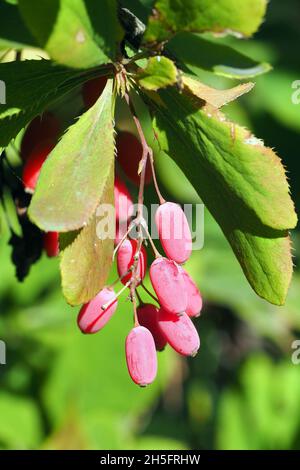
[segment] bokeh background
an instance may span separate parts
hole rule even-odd
[[[124,297],[117,312],[103,331],[94,336],[83,336],[76,327],[77,309],[69,308],[61,295],[58,262],[45,257],[33,267],[29,276],[23,284],[17,283],[10,257],[9,237],[3,212],[1,216],[0,260],[0,339],[7,343],[7,364],[0,367],[0,448],[7,449],[300,449],[300,366],[292,363],[292,342],[300,337],[300,279],[299,266],[300,242],[298,230],[293,232],[295,273],[286,305],[279,309],[260,299],[253,293],[218,226],[206,211],[205,216],[205,244],[202,250],[194,253],[188,267],[202,291],[205,305],[201,317],[195,321],[202,341],[198,356],[191,360],[178,357],[168,348],[159,355],[159,375],[155,383],[146,389],[140,389],[132,383],[127,373],[124,354],[124,340],[132,324],[131,304]],[[235,120],[251,129],[270,146],[275,147],[287,168],[294,200],[298,209],[300,202],[299,176],[300,120],[300,105],[292,104],[292,83],[300,78],[300,5],[298,0],[271,0],[267,18],[255,40],[247,41],[230,40],[243,51],[273,65],[273,71],[256,79],[256,88],[252,93],[226,108],[225,112]],[[171,160],[157,157],[160,185],[170,199],[181,202],[199,202],[198,197]],[[206,83],[224,87],[234,83],[205,74]]]

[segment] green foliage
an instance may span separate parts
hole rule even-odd
[[[295,226],[296,219],[283,168],[275,154],[247,131],[226,120],[216,109],[233,100],[251,89],[252,84],[245,84],[226,90],[218,90],[179,72],[173,61],[163,55],[149,58],[145,66],[139,61],[130,76],[139,87],[151,93],[151,106],[155,108],[156,120],[161,145],[182,168],[224,231],[250,283],[259,295],[276,304],[284,303],[292,272],[290,245],[287,230]],[[83,228],[76,239],[65,251],[62,261],[63,287],[67,299],[71,304],[87,300],[105,281],[109,264],[105,255],[104,268],[99,278],[98,260],[106,250],[102,247],[93,261],[93,239],[91,232],[95,222],[95,211],[100,202],[106,199],[105,190],[111,177],[114,157],[113,116],[113,92],[110,84],[102,97],[93,108],[81,116],[63,137],[43,167],[29,212],[32,221],[45,231],[71,232]],[[265,0],[250,0],[237,7],[236,0],[212,2],[193,0],[188,2],[155,1],[156,14],[151,16],[152,2],[133,1],[120,3],[148,24],[145,42],[172,39],[166,47],[181,68],[201,77],[203,70],[235,78],[253,76],[268,71],[266,63],[259,63],[208,35],[200,35],[196,32],[237,32],[246,36],[254,33],[263,19],[266,7]],[[89,68],[115,60],[123,33],[118,22],[116,2],[106,2],[105,9],[91,0],[55,1],[20,0],[17,7],[5,4],[7,15],[15,14],[16,21],[22,22],[18,10],[26,25],[40,46],[46,50],[54,61],[76,68]],[[89,78],[105,72],[93,68],[85,73],[44,61],[32,61],[0,65],[0,76],[8,85],[6,106],[1,109],[0,128],[1,132],[0,145],[4,148],[32,118],[56,103]],[[89,253],[76,277],[69,264],[83,252]],[[84,277],[93,278],[98,277],[88,290],[84,285]],[[155,91],[168,87],[167,91],[154,95]],[[184,93],[180,94],[175,87],[182,87]]]
[[[0,243],[2,281],[0,287],[0,305],[6,302],[6,315],[0,317],[0,336],[8,345],[8,365],[0,368],[0,382],[1,386],[0,403],[1,418],[0,425],[0,449],[131,449],[145,446],[149,449],[160,447],[184,448],[184,444],[171,439],[162,439],[157,432],[148,438],[139,437],[139,431],[143,426],[139,418],[154,406],[175,370],[176,364],[175,358],[170,350],[159,356],[159,379],[148,389],[140,389],[134,385],[127,374],[124,355],[124,341],[132,322],[132,310],[124,295],[120,300],[118,311],[100,335],[82,335],[76,327],[76,316],[79,310],[68,307],[61,296],[56,263],[43,258],[40,265],[35,266],[24,284],[18,284],[14,278],[13,270],[8,258],[6,234]],[[11,291],[14,295],[8,300]]]
[[[26,28],[18,11],[17,6],[8,3],[4,0],[0,0],[0,49],[8,49],[13,48],[19,50],[29,46],[36,46],[35,42],[28,30]]]
[[[294,437],[299,425],[299,401],[297,397],[300,390],[300,383],[298,370],[289,363],[283,361],[276,365],[262,355],[250,359],[242,369],[241,380],[242,392],[239,396],[235,390],[229,390],[224,395],[220,404],[219,424],[218,447],[222,449],[288,449],[292,446]]]
[[[260,63],[252,59],[246,55],[227,45],[222,43],[220,39],[215,39],[208,35],[192,33],[179,33],[172,38],[167,45],[167,49],[174,54],[182,67],[186,68],[196,75],[204,70],[223,76],[236,79],[248,79],[268,72],[271,68],[269,64],[265,62]]]
[[[250,92],[255,85],[252,83],[245,83],[229,89],[223,90],[219,90],[208,86],[204,84],[198,80],[184,74],[181,78],[182,84],[184,87],[183,91],[188,95],[193,98],[198,98],[200,108],[205,103],[214,107],[218,109],[222,107],[230,102],[235,100],[244,94]]]
[[[153,91],[170,86],[175,84],[177,80],[177,70],[175,64],[169,59],[165,57],[157,56],[149,59],[145,68],[139,70],[138,78],[138,82],[144,89]]]
[[[177,162],[197,190],[203,201],[220,225],[229,241],[251,285],[258,294],[273,303],[281,305],[285,300],[292,273],[292,263],[287,229],[295,227],[297,220],[282,165],[274,153],[244,129],[233,125],[213,108],[196,109],[193,103],[174,91],[161,91],[158,100],[152,96],[152,105],[156,118],[156,126],[161,147]]]
[[[245,0],[241,3],[234,0],[217,0],[213,2],[209,0],[157,0],[154,5],[155,10],[155,14],[150,17],[146,34],[146,41],[163,41],[169,38],[176,33],[184,31],[199,32],[211,31],[217,33],[225,33],[229,32],[238,33],[244,36],[250,36],[256,32],[262,21],[266,12],[267,0]]]
[[[109,274],[112,263],[113,245],[113,240],[109,238],[103,240],[99,238],[99,234],[97,228],[97,223],[101,220],[95,213],[88,225],[81,230],[73,242],[63,250],[61,262],[62,284],[64,296],[71,305],[78,305],[86,302],[93,298],[104,286]],[[108,176],[107,181],[102,193],[101,200],[101,204],[108,204],[113,207],[114,201],[114,168],[112,165],[111,172]]]
[[[81,116],[77,122],[66,133],[52,152],[43,167],[29,210],[29,216],[39,227],[46,231],[68,232],[86,226],[90,221],[102,199],[108,181],[111,177],[114,166],[114,139],[112,89],[112,81],[109,80],[101,97],[93,107]]]
[[[33,61],[13,62],[0,64],[0,77],[6,84],[6,104],[1,105],[0,112],[0,149],[8,146],[11,140],[37,115],[42,113],[45,109],[72,90],[78,86],[78,78],[81,74],[61,66],[56,65],[49,61],[43,60],[31,60]]]
[[[184,74],[173,81],[175,67],[149,70],[145,86],[159,88],[163,74],[166,90],[149,94],[161,145],[169,155],[154,145],[158,177],[164,196],[179,202],[200,202],[200,195],[211,213],[205,212],[205,245],[203,251],[194,253],[187,267],[203,293],[204,310],[196,325],[201,334],[201,352],[193,361],[176,361],[169,348],[160,356],[159,379],[151,388],[140,390],[131,383],[125,369],[124,341],[132,322],[132,309],[125,295],[120,298],[117,312],[104,330],[90,338],[76,330],[76,311],[64,303],[58,276],[58,261],[42,258],[22,285],[16,282],[9,256],[7,222],[1,211],[0,336],[7,344],[7,365],[0,368],[0,449],[101,449],[299,449],[299,367],[291,363],[292,341],[299,336],[300,320],[299,232],[293,232],[295,271],[285,307],[271,305],[255,295],[242,275],[240,267],[217,222],[225,233],[249,280],[259,294],[277,304],[283,303],[291,274],[290,242],[286,231],[297,223],[282,165],[274,153],[240,127],[233,124],[216,109],[250,88],[246,83],[234,88],[225,78],[246,79],[262,74],[270,69],[268,62],[274,63],[275,71],[257,78],[255,88],[241,103],[227,104],[225,114],[263,136],[267,145],[275,147],[289,170],[289,179],[296,204],[300,202],[299,183],[299,106],[292,103],[292,82],[299,79],[299,56],[290,45],[300,43],[296,12],[298,0],[270,3],[266,26],[258,41],[238,41],[202,34],[203,30],[235,29],[245,35],[254,33],[263,18],[266,1],[186,1],[120,0],[123,7],[131,9],[149,28],[144,42],[169,38],[163,49],[154,48],[166,65],[165,53]],[[116,17],[115,1],[20,1],[20,11],[14,1],[0,1],[0,59],[8,48],[20,50],[27,45],[45,48],[53,61],[25,61],[0,64],[0,77],[7,85],[7,105],[0,105],[0,149],[5,148],[34,117],[49,109],[61,112],[65,126],[82,113],[81,84],[103,72],[101,64],[116,60],[122,36]],[[36,197],[42,202],[45,188],[48,202],[34,215],[42,226],[63,229],[60,261],[64,294],[70,304],[87,301],[103,284],[115,280],[116,272],[106,281],[112,248],[95,238],[97,204],[112,199],[113,167],[112,89],[108,87],[103,96],[64,136],[43,170]],[[121,115],[125,106],[117,97],[116,129],[133,130],[132,117]],[[150,145],[154,140],[152,123],[146,106],[138,113]],[[20,172],[17,150],[20,135],[6,153],[15,166],[9,175],[12,181]],[[5,195],[6,211],[13,229],[18,230],[11,198]],[[128,65],[128,76],[135,81],[135,90],[142,96],[138,76],[144,71]],[[77,200],[78,190],[88,195],[72,208],[70,200]],[[156,197],[152,188],[147,188],[145,199],[148,204]],[[187,5],[205,6],[205,11],[188,9]],[[139,108],[136,92],[131,94],[135,107]],[[55,208],[55,219],[50,219],[50,204]],[[152,4],[157,6],[158,15],[151,15]],[[51,193],[49,177],[55,184],[59,183]]]
[[[40,45],[49,53],[53,60],[66,65],[78,68],[84,68],[106,63],[116,58],[117,45],[122,36],[116,14],[117,9],[115,0],[105,0],[100,3],[89,0],[18,0],[19,7],[26,24]]]

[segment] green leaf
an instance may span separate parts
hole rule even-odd
[[[248,280],[258,295],[275,304],[284,304],[292,273],[292,263],[290,249],[290,242],[287,230],[296,226],[297,218],[290,196],[283,166],[272,150],[263,146],[262,142],[255,138],[246,130],[227,121],[224,115],[208,105],[198,111],[190,100],[173,89],[159,92],[159,98],[151,94],[151,104],[156,120],[156,129],[161,147],[175,160],[189,179],[210,211],[221,227],[241,265]]]
[[[252,59],[231,47],[220,42],[220,39],[213,39],[204,35],[183,32],[178,34],[169,41],[167,48],[170,52],[176,56],[182,66],[188,69],[196,75],[200,72],[204,70],[212,72],[218,75],[236,79],[248,79],[265,73],[271,70],[271,66],[266,63],[260,63]]]
[[[35,224],[45,231],[69,232],[86,226],[95,212],[101,200],[114,163],[114,131],[112,113],[112,80],[109,80],[100,98],[94,106],[79,118],[78,122],[71,127],[48,157],[42,169],[38,183],[29,210],[29,216]]]
[[[100,3],[93,0],[19,0],[19,7],[23,18],[29,29],[42,47],[47,51],[52,59],[60,63],[77,68],[84,68],[106,63],[116,58],[118,42],[121,38],[121,30],[117,18],[116,0],[104,0]]]
[[[203,32],[208,31],[216,33],[232,33],[248,37],[255,33],[263,20],[266,10],[267,0],[244,0],[241,2],[238,0],[216,0],[212,2],[211,0],[156,0],[154,7],[154,14],[150,17],[145,37],[145,42],[164,41],[172,37],[175,33],[184,31],[195,32]]]
[[[6,85],[6,104],[0,106],[0,149],[6,147],[15,136],[36,116],[41,113],[48,107],[58,99],[62,97],[68,92],[78,86],[78,79],[80,76],[80,72],[68,69],[64,67],[56,65],[49,61],[43,60],[31,60],[33,61],[13,62],[0,64],[0,80],[4,81]],[[81,83],[87,79],[83,77]]]
[[[98,237],[97,226],[99,219],[96,214],[92,218],[88,226],[83,228],[73,242],[62,252],[61,265],[62,285],[65,298],[72,305],[77,305],[88,302],[103,288],[107,279],[112,263],[112,257],[114,245],[113,239],[108,238],[103,240]],[[111,172],[104,188],[101,199],[100,204],[110,204],[112,207],[114,203],[114,167],[111,167]]]
[[[177,79],[177,69],[174,63],[169,59],[165,57],[161,56],[157,56],[149,59],[147,65],[144,69],[140,69],[137,78],[139,84],[145,89],[154,91],[175,84]]]
[[[0,0],[0,49],[11,49],[9,48],[17,49],[21,49],[28,46],[35,47],[37,46],[33,38],[29,32],[26,28],[23,22],[18,9],[16,5],[9,4],[2,0]]]
[[[254,87],[254,83],[248,83],[242,84],[230,89],[222,90],[212,88],[193,78],[183,74],[182,79],[182,83],[184,87],[183,91],[188,95],[189,95],[200,100],[199,107],[203,106],[203,102],[207,103],[215,108],[219,108],[238,98],[244,94],[249,92]]]
[[[246,279],[242,276],[240,267],[230,247],[213,217],[206,210],[205,215],[205,244],[204,249],[194,253],[188,264],[187,268],[191,276],[197,280],[203,296],[209,302],[225,306],[234,312],[237,317],[248,324],[250,328],[255,334],[268,338],[282,348],[290,341],[290,329],[299,329],[300,319],[297,313],[300,302],[300,276],[295,271],[284,308],[272,306],[255,295],[250,289]],[[175,178],[173,184],[181,184]],[[212,271],[215,276],[209,276]],[[163,168],[166,173],[168,168]],[[285,328],[288,323],[290,328]]]

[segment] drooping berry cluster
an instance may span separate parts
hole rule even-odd
[[[116,223],[115,250],[119,281],[124,285],[117,294],[113,285],[104,287],[91,301],[81,307],[78,317],[78,325],[81,331],[87,334],[95,333],[102,329],[116,311],[120,294],[127,290],[134,309],[134,326],[127,336],[125,348],[128,371],[133,381],[140,386],[146,386],[154,380],[157,373],[157,351],[162,351],[168,344],[182,356],[194,356],[198,351],[200,344],[198,333],[191,319],[199,315],[202,307],[202,297],[196,285],[182,265],[189,259],[192,249],[192,238],[187,218],[179,205],[172,202],[165,202],[159,191],[155,174],[152,153],[146,142],[137,118],[134,117],[140,139],[128,132],[118,132],[116,141],[118,166],[122,170],[116,175],[114,188]],[[34,119],[25,132],[21,148],[21,156],[24,163],[23,174],[23,182],[27,192],[33,193],[43,164],[55,145],[61,132],[59,120],[52,113],[46,113],[41,117]],[[154,244],[143,216],[143,198],[144,186],[153,181],[159,197],[160,204],[155,215],[155,224],[165,256],[161,255]],[[93,105],[100,95],[105,85],[105,78],[89,81],[82,90],[84,105],[88,108]],[[44,248],[49,256],[55,256],[59,253],[58,232],[44,233]],[[152,248],[156,259],[150,264],[149,273],[154,293],[148,291],[143,282],[147,271],[147,253],[146,248],[149,244]],[[138,210],[134,219],[134,203],[123,176],[139,187]],[[140,293],[142,288],[153,298],[155,303],[143,303]],[[132,239],[132,229],[136,229],[137,237]]]
[[[137,216],[132,222],[133,212],[133,201],[126,185],[120,174],[115,178],[116,246],[116,258],[119,280],[124,286],[117,294],[114,289],[116,283],[101,290],[95,298],[81,308],[78,318],[78,325],[83,333],[95,333],[103,328],[117,309],[119,295],[128,289],[134,312],[134,326],[126,338],[125,347],[126,360],[130,376],[135,383],[141,386],[145,386],[153,382],[157,373],[157,351],[162,351],[168,344],[182,356],[194,356],[199,349],[200,341],[197,331],[191,319],[198,316],[202,308],[202,299],[198,288],[186,270],[182,266],[190,257],[192,249],[192,236],[186,216],[178,204],[164,201],[158,189],[151,152],[142,137],[141,142],[129,132],[120,132],[117,136],[117,161],[128,180],[140,187]],[[160,199],[160,205],[154,217],[160,241],[166,257],[160,255],[151,238],[140,207],[144,185],[149,184],[153,179]],[[149,292],[143,282],[147,269],[147,254],[145,246],[149,241],[156,257],[150,266],[149,273],[154,293]],[[154,300],[155,304],[142,302],[140,289],[145,289]],[[133,226],[137,231],[137,239],[130,238]]]

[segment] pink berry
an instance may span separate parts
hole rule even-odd
[[[44,241],[43,239],[44,245],[44,249],[46,252],[48,257],[54,257],[58,256],[59,252],[59,233],[57,232],[48,232],[44,234]]]
[[[124,285],[130,280],[132,276],[132,272],[129,272],[126,276],[126,274],[133,265],[135,261],[134,257],[137,251],[137,247],[138,245],[137,240],[132,240],[126,239],[119,248],[117,255],[117,265],[119,276],[121,277],[121,281]],[[145,276],[147,264],[147,256],[145,248],[142,246],[139,254],[139,258],[137,272],[137,276],[142,280]]]
[[[148,329],[142,326],[137,326],[131,330],[126,339],[126,358],[128,370],[131,377],[134,382],[142,387],[143,387],[153,382],[157,373],[157,359],[154,339]]]
[[[156,223],[160,240],[167,257],[175,261],[180,264],[185,263],[190,257],[192,249],[192,237],[187,219],[183,211],[179,205],[171,202],[164,202],[158,209],[155,216]]]
[[[115,292],[111,289],[105,288],[99,292],[96,297],[86,304],[82,306],[78,316],[78,325],[82,332],[88,334],[95,333],[104,327],[116,310],[117,306],[117,300]],[[103,310],[102,306],[108,306]]]
[[[172,313],[179,314],[185,312],[187,305],[187,294],[184,279],[177,265],[174,261],[163,258],[157,258],[152,264],[150,268],[150,276],[151,282],[160,303],[163,308]]]
[[[198,317],[201,311],[203,303],[201,294],[197,286],[187,271],[180,267],[180,270],[184,278],[186,288],[187,292],[188,302],[187,307],[185,312],[191,317]]]
[[[149,304],[143,304],[138,307],[137,312],[139,323],[150,331],[154,339],[157,351],[162,351],[165,347],[167,343],[166,339],[162,332],[158,322],[158,309],[155,305]]]
[[[116,219],[122,221],[127,221],[133,214],[134,208],[132,199],[130,194],[124,182],[117,177],[116,176],[114,188],[115,207],[116,215]]]
[[[180,317],[169,312],[161,308],[158,317],[159,324],[162,331],[171,347],[180,354],[186,356],[195,356],[200,346],[200,339],[197,331],[189,316],[185,313]]]

